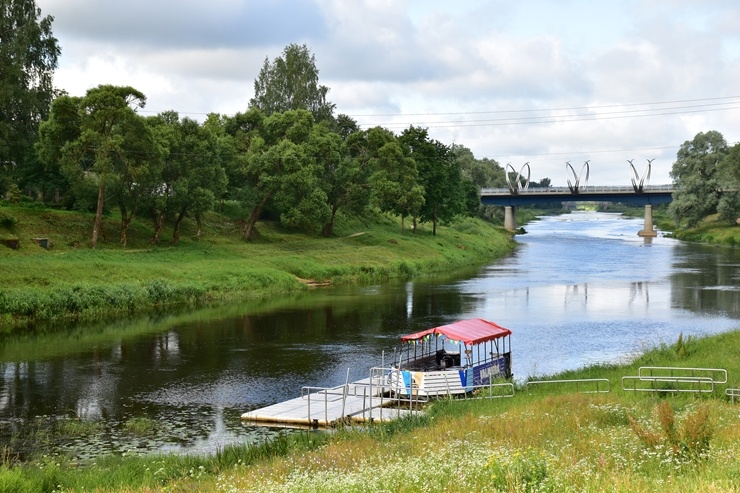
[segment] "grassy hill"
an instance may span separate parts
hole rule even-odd
[[[116,217],[106,218],[101,242],[95,250],[89,247],[93,215],[28,206],[0,204],[0,242],[18,241],[18,249],[0,246],[0,286],[0,330],[11,330],[33,321],[108,316],[122,311],[133,312],[170,304],[193,304],[216,300],[233,301],[307,289],[314,285],[381,281],[393,278],[407,278],[484,263],[506,254],[514,247],[511,237],[500,228],[478,219],[464,218],[450,225],[440,227],[436,236],[431,235],[431,227],[422,224],[414,235],[409,229],[403,235],[397,218],[374,214],[361,218],[340,216],[335,227],[335,237],[327,238],[285,230],[277,222],[258,222],[256,239],[246,243],[242,238],[239,225],[240,211],[227,203],[220,213],[211,213],[203,221],[203,236],[196,238],[194,222],[185,219],[178,245],[171,244],[171,225],[164,231],[160,245],[152,245],[153,230],[151,222],[139,217],[130,228],[127,247],[119,246],[119,224]],[[48,250],[37,244],[38,237],[48,240]]]

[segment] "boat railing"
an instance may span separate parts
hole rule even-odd
[[[527,391],[529,394],[531,388],[538,386],[547,386],[554,385],[575,386],[577,392],[584,393],[610,393],[610,381],[605,378],[589,378],[587,379],[566,379],[544,380],[535,380],[526,382]],[[590,390],[579,390],[585,386],[590,387],[594,384],[594,388]]]

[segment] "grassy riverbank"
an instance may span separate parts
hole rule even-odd
[[[684,241],[705,243],[728,246],[740,246],[740,225],[719,220],[718,215],[709,216],[694,228],[678,228],[675,221],[669,216],[666,205],[653,209],[653,221],[659,230],[666,232],[672,237]],[[628,217],[644,218],[644,208],[633,208],[618,210]]]
[[[684,340],[649,351],[628,365],[591,367],[557,376],[561,378],[608,378],[612,386],[609,394],[582,394],[566,388],[542,390],[529,394],[520,386],[513,398],[443,401],[431,405],[423,417],[360,430],[343,430],[332,435],[309,433],[280,438],[261,446],[227,448],[212,457],[187,456],[111,457],[81,466],[63,457],[43,457],[30,464],[14,465],[6,454],[0,467],[0,491],[184,491],[322,492],[521,491],[727,492],[740,490],[740,403],[730,404],[719,385],[712,395],[658,395],[621,391],[621,376],[636,374],[639,365],[727,368],[730,387],[740,387],[740,331],[705,338]]]
[[[145,221],[134,222],[126,249],[116,243],[118,222],[112,218],[105,223],[104,243],[94,250],[86,246],[93,218],[86,214],[6,205],[0,208],[4,221],[0,226],[0,239],[16,239],[20,241],[19,249],[0,247],[0,287],[0,331],[9,331],[32,322],[69,318],[85,319],[107,317],[122,313],[144,312],[158,306],[184,304],[190,305],[219,301],[240,301],[305,290],[315,283],[334,283],[376,282],[396,278],[406,278],[453,270],[490,261],[510,252],[514,244],[510,236],[500,228],[477,219],[463,219],[450,226],[441,226],[434,237],[429,225],[421,225],[415,234],[408,230],[402,235],[399,220],[381,215],[373,215],[360,219],[338,218],[334,238],[323,238],[287,231],[272,222],[258,223],[258,239],[247,244],[240,238],[237,210],[209,215],[204,222],[204,233],[201,239],[195,238],[195,224],[185,221],[180,242],[176,247],[164,242],[158,246],[151,245],[152,230]],[[47,250],[37,245],[34,238],[47,238],[52,246]]]

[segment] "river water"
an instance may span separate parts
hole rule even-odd
[[[526,226],[527,234],[517,236],[518,246],[513,255],[492,264],[450,277],[395,284],[319,289],[305,295],[251,305],[210,308],[188,313],[172,313],[103,325],[76,326],[54,334],[3,340],[0,349],[0,449],[5,444],[21,456],[38,451],[69,453],[86,460],[103,453],[145,453],[156,451],[211,453],[230,443],[255,442],[282,432],[278,429],[241,424],[239,417],[243,412],[300,395],[300,386],[331,386],[367,376],[369,368],[390,361],[400,335],[460,319],[480,316],[512,329],[512,362],[515,379],[546,375],[591,364],[620,361],[656,344],[675,342],[679,335],[696,336],[740,328],[740,250],[683,243],[662,236],[648,241],[637,236],[643,221],[612,214],[579,212],[555,217],[545,217]]]

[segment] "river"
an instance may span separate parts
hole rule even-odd
[[[244,306],[214,307],[194,312],[162,314],[113,324],[76,326],[54,334],[4,340],[0,350],[0,442],[19,455],[42,451],[72,454],[84,460],[105,453],[147,453],[153,451],[209,453],[231,443],[255,442],[282,432],[276,428],[243,425],[238,417],[245,411],[299,395],[301,386],[329,386],[343,384],[349,370],[351,380],[367,376],[368,368],[390,360],[400,335],[464,318],[481,317],[512,329],[512,362],[515,379],[546,375],[591,364],[620,361],[656,344],[675,342],[679,335],[697,336],[740,328],[740,250],[685,243],[661,236],[648,241],[637,236],[643,221],[605,213],[577,212],[526,224],[527,234],[516,236],[519,244],[512,255],[495,263],[450,277],[384,285],[322,288],[305,295]],[[69,432],[77,422],[89,425]]]

